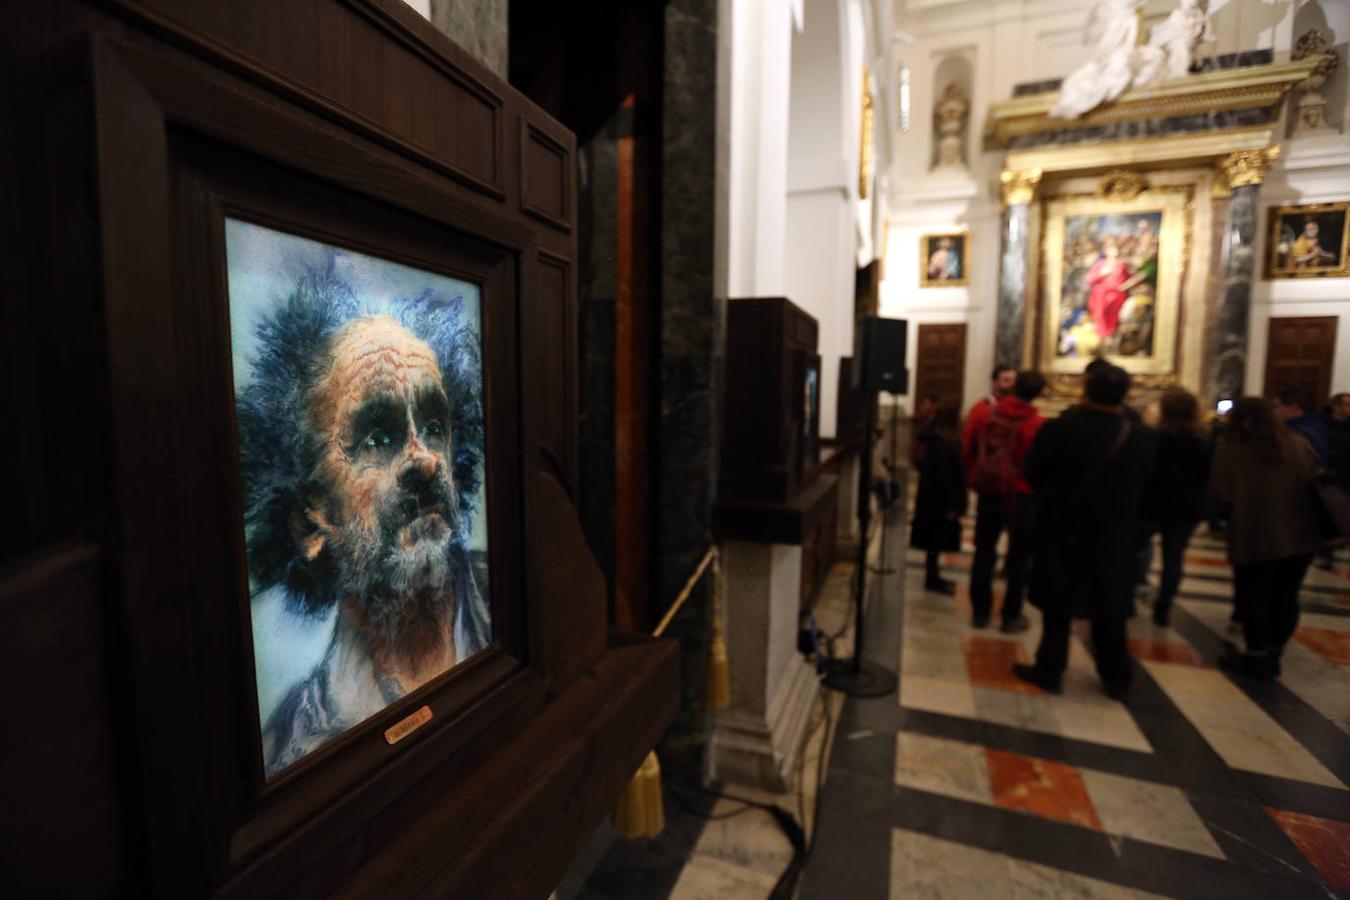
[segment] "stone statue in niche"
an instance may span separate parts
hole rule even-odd
[[[938,141],[936,169],[965,169],[965,161],[963,157],[964,134],[969,104],[961,87],[955,82],[950,82],[945,87],[942,95],[934,110],[940,136]]]
[[[1151,29],[1147,43],[1140,46],[1138,11],[1144,0],[1099,0],[1090,11],[1084,42],[1094,48],[1092,59],[1071,73],[1062,83],[1060,99],[1050,112],[1053,117],[1069,119],[1077,118],[1101,104],[1113,100],[1129,87],[1142,87],[1158,81],[1184,77],[1188,73],[1199,43],[1213,39],[1209,23],[1209,0],[1181,0],[1165,20]]]
[[[1330,35],[1323,29],[1315,28],[1300,36],[1291,55],[1295,60],[1320,55],[1323,60],[1312,74],[1299,85],[1303,91],[1297,105],[1297,114],[1294,125],[1294,136],[1335,132],[1325,118],[1327,100],[1320,90],[1326,81],[1338,69],[1339,57],[1330,47]]]

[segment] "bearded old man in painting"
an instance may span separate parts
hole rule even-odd
[[[389,315],[363,315],[344,320],[302,289],[259,330],[263,350],[254,366],[255,381],[239,398],[242,464],[246,482],[246,526],[251,574],[259,584],[284,584],[291,607],[315,615],[337,606],[331,643],[310,675],[291,688],[263,725],[263,759],[269,777],[487,646],[490,639],[489,613],[464,541],[465,517],[457,480],[473,481],[478,459],[456,453],[456,412],[471,414],[471,392],[446,380],[456,377],[428,343]]]

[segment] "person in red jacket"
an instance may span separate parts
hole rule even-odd
[[[1026,371],[1016,374],[1011,394],[999,399],[976,430],[965,456],[972,486],[978,494],[975,546],[970,585],[973,627],[982,628],[988,624],[992,610],[992,583],[998,538],[1005,528],[1009,534],[1006,589],[1001,612],[1002,632],[1011,634],[1025,630],[1030,624],[1021,611],[1030,562],[1030,550],[1034,528],[1034,508],[1031,488],[1023,473],[1023,463],[1044,420],[1032,404],[1045,388],[1045,378],[1037,371]]]
[[[999,365],[994,368],[991,378],[991,393],[977,401],[971,408],[966,417],[962,435],[962,455],[968,470],[971,459],[971,450],[975,435],[999,400],[1011,393],[1017,372],[1012,366]]]

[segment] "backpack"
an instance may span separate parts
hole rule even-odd
[[[971,487],[980,495],[1013,496],[1020,469],[1013,459],[1013,449],[1022,421],[993,412],[985,424],[979,437],[978,454],[971,480]]]

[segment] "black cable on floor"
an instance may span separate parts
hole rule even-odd
[[[709,821],[733,818],[755,808],[770,814],[793,847],[793,856],[777,881],[768,900],[789,900],[795,893],[800,876],[813,849],[819,828],[822,789],[826,768],[826,761],[837,732],[842,705],[838,714],[831,717],[828,694],[821,692],[818,697],[823,705],[824,732],[816,764],[815,800],[812,812],[809,843],[802,822],[777,804],[767,804],[700,787],[666,782],[677,802],[692,815]],[[680,797],[676,789],[698,793],[718,799],[725,799],[743,804],[740,809],[716,815],[697,811]],[[834,660],[833,642],[844,634],[852,622],[853,605],[849,604],[844,624],[832,635],[823,637],[827,659]],[[805,819],[804,772],[805,760],[803,755],[798,773],[798,805],[801,817]]]
[[[768,809],[764,805],[751,801],[701,789],[666,781],[665,786],[671,796],[688,814],[705,821],[718,821],[730,819],[755,809]],[[742,804],[739,809],[715,814],[702,811],[694,807],[680,795],[676,789],[696,792]]]

